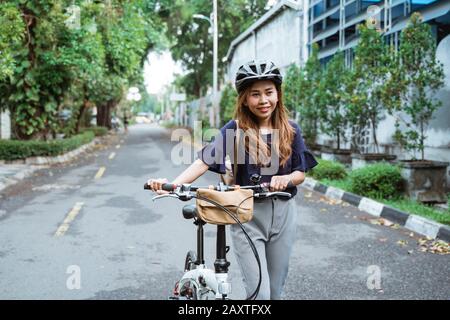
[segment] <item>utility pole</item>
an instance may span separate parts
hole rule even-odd
[[[215,113],[215,127],[219,128],[220,122],[220,116],[218,98],[218,30],[217,7],[217,0],[213,0],[213,58],[213,109]]]
[[[212,100],[212,109],[215,114],[215,117],[213,117],[213,123],[210,125],[217,127],[220,125],[220,117],[218,97],[218,30],[217,7],[217,0],[213,0],[213,11],[209,18],[201,14],[194,14],[192,18],[197,18],[207,20],[210,24],[213,34],[213,77]]]

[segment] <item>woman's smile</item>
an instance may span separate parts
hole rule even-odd
[[[258,111],[262,113],[266,113],[270,111],[270,106],[264,106],[266,107],[261,107],[257,108]]]
[[[277,90],[273,82],[269,81],[258,81],[251,86],[250,92],[246,99],[246,104],[252,113],[260,119],[258,120],[265,120],[271,117],[271,115],[274,111],[277,105],[278,99]]]

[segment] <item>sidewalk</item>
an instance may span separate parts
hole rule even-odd
[[[0,192],[9,187],[32,175],[38,170],[47,168],[55,164],[63,164],[75,159],[84,152],[88,152],[95,148],[96,145],[101,144],[115,136],[109,135],[101,137],[96,137],[90,142],[64,154],[52,157],[33,157],[15,161],[10,164],[3,162],[5,161],[0,160]]]
[[[307,177],[302,185],[306,189],[324,194],[327,197],[336,200],[346,202],[356,207],[360,210],[364,211],[376,217],[392,221],[407,229],[428,237],[435,239],[437,238],[450,243],[450,226],[444,225],[429,219],[392,208],[384,204],[337,188],[324,185],[312,178]],[[191,144],[200,149],[203,146],[195,144],[194,140]]]
[[[0,192],[10,186],[30,176],[37,170],[48,167],[47,165],[43,165],[39,166],[35,165],[19,164],[0,164]]]
[[[329,198],[340,201],[344,201],[376,217],[392,221],[399,224],[399,225],[417,233],[434,239],[438,238],[445,241],[450,242],[450,227],[420,216],[401,211],[374,200],[357,195],[337,188],[324,185],[308,176],[302,186],[309,190],[315,191],[323,194]]]

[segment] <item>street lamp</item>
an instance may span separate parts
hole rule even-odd
[[[215,115],[215,125],[219,127],[220,118],[217,98],[218,84],[218,76],[217,72],[218,66],[218,58],[217,60],[218,52],[218,34],[217,11],[217,0],[213,0],[213,11],[210,18],[207,17],[201,14],[194,14],[193,18],[203,19],[209,22],[213,31],[213,85],[212,102],[213,108]]]
[[[200,14],[193,14],[193,18],[202,19],[206,20],[210,23],[211,27],[212,29],[213,27],[213,25],[211,19],[204,15]]]
[[[139,94],[139,89],[136,87],[130,87],[128,91],[127,98],[127,100],[134,101],[138,101],[142,99],[140,92]]]
[[[136,87],[130,87],[127,94],[127,100],[131,102],[131,112],[134,112],[134,106],[132,102],[134,101],[135,102],[140,101],[142,97],[140,93],[139,94],[139,89]]]

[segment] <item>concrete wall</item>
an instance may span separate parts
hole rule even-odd
[[[288,7],[274,16],[263,25],[252,33],[244,40],[237,45],[230,61],[225,81],[234,81],[235,75],[238,68],[243,64],[251,60],[267,59],[272,61],[284,71],[291,63],[303,64],[303,60],[301,57],[303,53],[302,48],[305,42],[302,37],[303,29],[303,17],[299,15],[301,12]]]
[[[11,125],[10,114],[9,110],[5,110],[7,111],[0,112],[0,139],[10,139],[11,137]]]
[[[436,93],[435,98],[441,101],[442,105],[438,110],[436,110],[426,132],[425,149],[425,158],[430,160],[450,162],[450,34],[438,44],[436,55],[444,67],[445,79],[444,87]],[[386,113],[382,118],[379,124],[377,132],[377,138],[381,147],[380,151],[395,154],[399,160],[408,159],[414,156],[420,158],[420,154],[413,155],[394,145],[394,141],[392,137],[395,131],[395,118]],[[318,143],[325,144],[333,140],[333,138],[322,134],[318,138]],[[450,189],[450,166],[447,171],[447,188]],[[367,152],[375,152],[375,148],[372,144]],[[349,148],[350,144],[344,144],[343,148]],[[368,136],[370,144],[372,141],[372,137]],[[402,124],[401,129],[406,128]]]
[[[265,24],[258,28],[244,40],[237,45],[228,66],[228,73],[225,77],[225,81],[233,81],[238,67],[249,60],[256,59],[269,59],[281,67],[283,71],[292,61],[303,66],[305,53],[304,44],[307,39],[306,31],[308,30],[307,21],[303,21],[303,12],[287,8],[270,19]],[[442,106],[436,111],[427,131],[425,154],[426,159],[450,162],[450,34],[438,44],[436,56],[443,63],[446,76],[445,87],[436,94],[436,98],[442,102]],[[404,151],[393,145],[392,136],[395,130],[395,119],[385,113],[382,118],[377,131],[377,138],[381,147],[381,153],[385,150],[397,155],[399,159],[404,159],[410,156]],[[319,135],[317,142],[321,144],[326,144],[334,140],[333,136]],[[370,144],[373,138],[368,134],[368,152],[374,152],[374,146]],[[450,188],[450,167],[447,173],[447,184]],[[350,143],[342,144],[342,148],[350,148]]]

